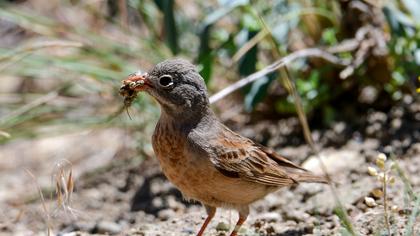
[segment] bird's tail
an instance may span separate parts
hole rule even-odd
[[[319,176],[309,172],[300,172],[302,173],[298,173],[296,179],[297,182],[301,182],[318,183],[328,183],[328,180],[326,176]]]

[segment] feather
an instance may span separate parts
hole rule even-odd
[[[216,169],[225,176],[233,178],[242,178],[249,181],[271,186],[287,186],[301,182],[308,182],[327,183],[326,177],[321,176],[317,176],[313,174],[270,149],[261,145],[255,143],[251,140],[235,133],[225,126],[221,125],[217,135],[218,139],[212,139],[209,146],[212,150],[210,158]]]

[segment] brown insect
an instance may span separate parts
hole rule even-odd
[[[124,105],[123,109],[126,109],[128,116],[131,118],[130,114],[128,113],[128,109],[137,96],[138,92],[139,92],[138,88],[144,85],[144,76],[148,74],[141,74],[141,72],[135,72],[137,73],[130,74],[127,79],[122,81],[123,85],[120,87],[119,94],[124,97]]]

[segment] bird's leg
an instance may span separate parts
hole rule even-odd
[[[237,236],[237,234],[239,231],[242,225],[246,220],[249,214],[249,207],[247,206],[240,209],[239,210],[239,218],[236,224],[234,229],[230,235],[231,236]]]
[[[205,205],[204,204],[207,213],[207,217],[204,222],[199,231],[197,234],[197,236],[202,236],[206,228],[214,216],[216,212],[216,208],[211,206]]]

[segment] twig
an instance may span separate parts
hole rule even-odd
[[[266,75],[275,71],[293,61],[300,58],[311,57],[316,57],[321,58],[334,64],[342,66],[348,66],[350,63],[350,61],[341,59],[326,51],[322,50],[318,48],[307,48],[292,53],[276,61],[263,69],[252,74],[223,89],[217,93],[210,97],[210,103],[214,103],[218,101],[233,92],[249,84]]]
[[[355,38],[350,40],[348,47],[353,49],[353,51],[356,50],[354,57],[351,63],[345,69],[341,71],[339,75],[341,79],[345,79],[351,76],[357,68],[359,68],[366,60],[370,54],[377,56],[383,56],[387,54],[386,40],[384,38],[382,31],[370,25],[367,25],[360,28],[355,34]],[[337,45],[342,47],[343,45]]]
[[[353,51],[357,49],[359,47],[360,41],[354,38],[352,39],[343,40],[340,44],[338,44],[330,47],[325,51],[328,51],[330,53],[337,53]]]
[[[376,43],[372,40],[365,40],[361,42],[360,43],[359,48],[356,53],[355,57],[351,64],[346,67],[343,71],[341,71],[339,75],[341,79],[345,79],[352,75],[357,68],[365,61],[368,56],[368,52],[375,44]]]
[[[385,170],[384,175],[384,177],[382,182],[383,186],[383,200],[384,214],[384,218],[386,229],[388,233],[389,236],[391,236],[390,221],[389,223],[388,209],[387,192],[387,187],[388,175]]]
[[[239,59],[255,46],[257,44],[266,37],[269,32],[265,30],[263,30],[253,37],[246,43],[236,52],[232,58],[232,61],[233,63],[239,61]]]
[[[39,185],[37,181],[35,176],[27,169],[25,167],[25,170],[27,173],[33,180],[36,186],[41,199],[43,211],[44,211],[46,217],[45,221],[47,226],[47,235],[50,236],[52,232],[52,224],[49,211],[46,205],[44,196],[40,186]]]
[[[0,137],[9,138],[12,136],[8,133],[4,131],[0,130]]]

